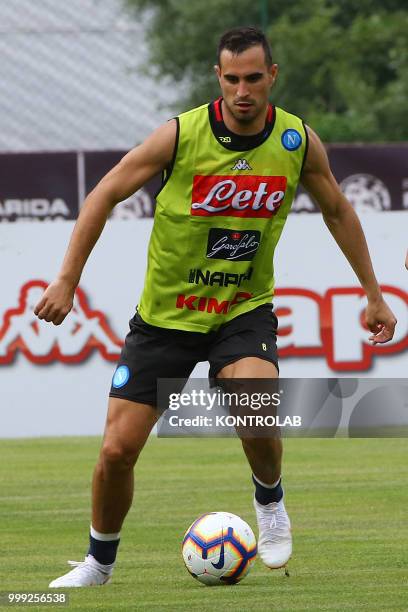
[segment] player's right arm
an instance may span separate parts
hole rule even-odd
[[[107,219],[114,206],[131,195],[140,188],[150,179],[170,165],[175,148],[177,127],[176,120],[171,120],[154,131],[143,143],[132,150],[109,172],[101,180],[85,200],[76,223],[58,276],[47,288],[33,312],[40,318],[58,325],[60,325],[72,307],[74,294],[86,262],[105,225]]]

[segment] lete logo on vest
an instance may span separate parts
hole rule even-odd
[[[287,178],[283,176],[210,176],[195,175],[193,182],[191,214],[201,216],[227,216],[253,218],[269,218],[277,213],[285,197]]]

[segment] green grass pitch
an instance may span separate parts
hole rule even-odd
[[[202,612],[219,610],[242,611],[358,610],[381,611],[408,610],[408,460],[408,441],[404,439],[294,439],[285,441],[284,483],[286,488],[286,504],[292,520],[294,539],[294,554],[289,566],[291,576],[286,578],[282,570],[270,571],[258,559],[248,577],[236,586],[205,587],[189,576],[182,562],[180,545],[185,529],[202,512],[225,510],[238,514],[256,530],[250,476],[238,439],[161,439],[151,438],[143,452],[136,470],[137,490],[133,507],[124,526],[117,566],[111,584],[104,587],[69,590],[70,605],[59,609],[89,611],[142,610],[151,611],[196,610]],[[89,520],[91,474],[100,443],[98,438],[56,438],[28,440],[0,440],[0,591],[46,591],[50,580],[68,571],[67,559],[82,560],[86,551]],[[37,606],[45,610],[55,606]]]

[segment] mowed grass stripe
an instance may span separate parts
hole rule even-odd
[[[70,610],[197,610],[204,612],[227,607],[232,611],[273,610],[281,611],[320,610],[408,610],[407,566],[408,534],[406,511],[408,504],[407,475],[407,441],[403,439],[382,439],[286,440],[285,445],[285,470],[286,499],[294,530],[294,556],[290,563],[290,578],[286,578],[281,571],[271,572],[258,561],[248,577],[236,587],[208,588],[194,581],[186,572],[180,555],[180,544],[184,531],[197,515],[210,510],[228,510],[239,515],[256,529],[252,505],[250,474],[238,440],[230,439],[152,439],[148,442],[137,467],[135,502],[124,527],[117,566],[112,583],[107,587],[70,591]],[[2,553],[0,568],[1,590],[44,590],[52,579],[68,570],[67,559],[82,559],[86,551],[89,520],[91,476],[100,443],[98,438],[62,438],[58,439],[0,440],[0,533]]]

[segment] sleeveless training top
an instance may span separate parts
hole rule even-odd
[[[166,171],[164,183],[158,195],[153,228],[149,244],[147,270],[144,287],[138,310],[143,320],[154,326],[191,331],[208,332],[240,314],[272,301],[274,287],[273,256],[297,188],[307,149],[307,136],[302,119],[270,105],[264,130],[256,136],[242,137],[228,131],[222,119],[221,98],[213,103],[193,109],[177,117],[177,139],[172,166]]]

